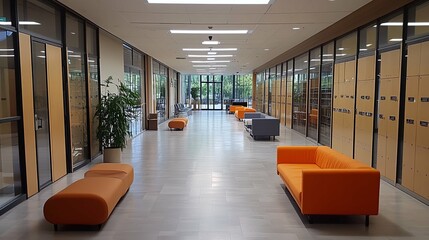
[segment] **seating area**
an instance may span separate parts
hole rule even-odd
[[[362,215],[366,216],[365,225],[368,226],[370,215],[378,215],[379,208],[380,176],[380,172],[374,169],[335,151],[328,147],[322,146],[279,146],[277,149],[277,173],[281,178],[300,209],[301,213],[310,217],[313,215]]]
[[[95,165],[85,173],[84,178],[76,181],[61,191],[49,198],[44,205],[43,212],[46,220],[54,225],[54,229],[57,231],[59,225],[97,225],[101,230],[101,225],[106,222],[117,204],[125,195],[129,189],[134,179],[134,171],[131,165],[119,163],[101,163]]]
[[[236,108],[235,109],[235,114],[234,114],[236,118],[240,121],[243,119],[244,119],[244,114],[247,113],[252,112],[256,112],[256,110],[252,108],[244,107],[238,107]]]
[[[174,129],[178,130],[182,130],[186,127],[188,123],[188,119],[186,118],[173,118],[168,122],[168,126],[170,130],[174,130]]]
[[[280,136],[280,119],[272,117],[263,113],[257,112],[245,112],[243,121],[246,129],[254,139],[269,138],[273,137],[274,140],[276,136]]]
[[[174,116],[176,117],[183,116],[187,116],[192,115],[192,108],[190,108],[186,107],[183,103],[176,103],[178,104],[174,104]]]

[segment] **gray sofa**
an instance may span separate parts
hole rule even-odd
[[[246,127],[250,134],[255,140],[259,138],[269,138],[273,137],[275,140],[275,137],[280,135],[280,119],[272,117],[260,112],[251,112],[244,114],[244,122]],[[250,120],[251,118],[251,123],[245,120]]]

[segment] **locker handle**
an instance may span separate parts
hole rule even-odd
[[[413,97],[408,97],[408,102],[415,102],[415,98]]]
[[[363,96],[359,97],[364,100],[366,96],[361,95]]]
[[[359,115],[364,116],[365,114],[366,113],[361,111],[360,110]]]
[[[345,95],[340,95],[341,98],[345,97],[343,96]]]
[[[394,116],[389,116],[389,120],[394,121],[396,120],[396,117]]]
[[[354,99],[354,96],[350,96],[351,99]]]
[[[421,102],[429,102],[429,97],[422,97],[421,100]]]
[[[346,98],[350,98],[350,96],[346,95]]]
[[[392,101],[398,101],[398,100],[397,96],[391,96],[390,99]]]
[[[370,117],[374,116],[372,115],[374,114],[370,112],[366,112],[365,115],[365,116]]]
[[[379,114],[379,118],[381,119],[385,119],[383,114]]]
[[[386,97],[385,96],[381,96],[380,99],[381,100],[386,100]]]
[[[412,119],[406,119],[406,123],[409,124],[414,124],[414,120]]]
[[[429,123],[426,121],[420,121],[420,126],[424,127],[428,127]]]

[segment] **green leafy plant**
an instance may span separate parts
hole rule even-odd
[[[95,116],[99,121],[99,125],[97,129],[97,138],[100,139],[101,143],[104,148],[121,148],[121,151],[126,145],[127,137],[132,135],[129,130],[130,122],[138,116],[138,112],[134,110],[134,106],[140,105],[140,96],[135,92],[130,89],[121,82],[119,85],[112,82],[112,78],[111,76],[101,85],[107,87],[106,94],[102,95],[99,103],[96,108]],[[116,86],[118,92],[113,92],[109,91],[110,84]]]
[[[199,96],[199,88],[195,87],[192,87],[191,90],[191,94],[192,98],[197,99]]]

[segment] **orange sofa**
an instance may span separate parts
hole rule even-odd
[[[379,171],[363,164],[331,149],[331,148],[323,146],[279,146],[277,149],[277,173],[283,181],[299,207],[302,213],[309,216],[314,215],[366,215],[365,223],[368,227],[369,221],[369,215],[377,215],[379,208],[379,198],[380,176]]]
[[[234,114],[237,108],[242,108],[245,106],[239,105],[230,105],[229,109],[229,113],[232,114]]]
[[[245,119],[244,118],[244,114],[247,112],[256,112],[256,110],[252,108],[244,107],[240,107],[242,108],[236,108],[235,113],[235,117],[239,120]]]
[[[134,179],[134,173],[133,169],[130,165],[118,163],[102,163],[96,165],[85,173],[85,178],[79,180],[73,183],[47,200],[43,209],[44,215],[46,220],[54,225],[54,229],[57,230],[59,225],[98,225],[101,229],[101,225],[106,222],[115,207],[120,200],[127,192]]]
[[[169,121],[168,126],[170,130],[173,129],[178,129],[182,130],[187,126],[188,120],[187,118],[173,118],[173,119]]]

